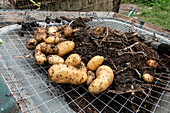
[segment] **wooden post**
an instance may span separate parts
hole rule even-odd
[[[117,12],[118,14],[119,11],[121,0],[113,0],[113,6],[112,10],[113,12]]]

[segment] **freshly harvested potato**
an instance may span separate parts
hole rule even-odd
[[[76,67],[82,72],[88,73],[87,72],[87,68],[84,62],[80,61],[82,62]]]
[[[91,94],[99,94],[106,90],[112,83],[114,78],[113,70],[108,66],[104,65],[100,66],[96,71],[96,79],[89,85],[88,89]]]
[[[58,49],[56,45],[48,44],[44,43],[46,42],[41,42],[43,43],[38,44],[35,49],[35,51],[40,51],[47,54],[54,54],[58,53]]]
[[[57,44],[59,41],[60,40],[59,37],[54,36],[50,36],[44,41],[48,44]]]
[[[154,60],[149,60],[145,63],[148,65],[152,67],[157,68],[159,64]]]
[[[82,72],[78,69],[72,66],[64,64],[56,64],[54,65],[53,65],[49,68],[48,73],[48,75],[49,79],[53,81],[54,82],[59,83],[63,83],[78,84],[84,84],[82,83],[86,82],[87,78],[87,74],[84,72]]]
[[[63,56],[67,54],[72,51],[75,47],[75,43],[72,41],[64,41],[62,42],[57,45],[58,49],[58,53],[56,53],[60,56]]]
[[[57,32],[53,35],[59,38],[61,38],[61,36],[62,36],[60,32]]]
[[[81,63],[81,57],[77,54],[72,54],[66,59],[65,64],[70,65],[76,67]]]
[[[88,78],[86,82],[86,85],[88,85],[92,83],[95,78],[95,73],[91,71],[89,71],[87,72]]]
[[[40,31],[39,33],[36,33],[38,34],[34,37],[37,41],[42,42],[46,40],[47,36],[48,35],[44,32],[41,33]]]
[[[103,63],[104,59],[104,58],[105,57],[101,56],[98,55],[94,57],[88,62],[87,67],[89,69],[92,71],[94,71]]]
[[[47,62],[47,59],[45,54],[40,51],[36,51],[34,56],[36,60],[38,63],[38,64],[43,65]]]
[[[48,31],[49,35],[54,35],[58,30],[59,32],[59,28],[56,26],[52,26],[48,28]]]
[[[39,27],[39,29],[38,27],[34,33],[34,37],[36,37],[37,33],[47,33],[46,29],[42,27]]]
[[[52,65],[61,63],[62,65],[64,63],[64,59],[57,55],[49,55],[48,54],[47,59],[50,65],[51,64]]]
[[[154,80],[154,77],[148,73],[144,73],[146,74],[143,74],[142,78],[143,78],[145,82],[150,83]]]
[[[64,29],[64,35],[67,37],[71,37],[72,35],[73,30],[71,26],[66,26]]]
[[[26,44],[26,47],[31,50],[35,49],[36,45],[37,47],[38,42],[35,38],[31,38],[31,40],[30,38]]]

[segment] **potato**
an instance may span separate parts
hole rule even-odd
[[[148,65],[152,67],[157,68],[159,64],[154,60],[149,60],[145,63]]]
[[[81,57],[77,54],[72,54],[66,59],[65,64],[70,65],[76,67],[81,63]]]
[[[48,35],[44,32],[42,33],[38,32],[40,33],[36,33],[38,34],[34,37],[37,41],[42,42],[46,40],[47,36]]]
[[[64,29],[64,35],[67,37],[71,37],[72,35],[73,30],[71,26],[66,26]]]
[[[84,84],[82,83],[86,82],[87,78],[87,74],[84,72],[82,72],[78,69],[72,66],[64,64],[56,64],[54,65],[53,65],[49,68],[48,73],[48,75],[49,79],[53,81],[54,82],[59,83],[63,83],[78,84]]]
[[[51,64],[52,65],[62,63],[63,64],[64,63],[64,59],[57,55],[49,55],[48,54],[47,59],[50,65]]]
[[[48,31],[49,35],[55,35],[56,32],[60,30],[59,29],[57,26],[52,26],[48,28]]]
[[[114,78],[113,70],[108,66],[104,65],[100,66],[96,71],[96,79],[89,85],[88,89],[91,94],[99,94],[106,90],[112,83]]]
[[[38,42],[35,38],[31,38],[31,40],[30,38],[26,44],[26,47],[31,50],[35,49],[37,44],[38,44]]]
[[[47,59],[45,54],[40,51],[36,51],[34,56],[36,60],[38,63],[38,64],[43,65],[47,62]]]
[[[87,67],[89,69],[92,71],[94,71],[103,63],[104,59],[104,57],[102,56],[98,56],[98,55],[94,57],[88,62]]]
[[[60,40],[59,37],[54,36],[50,36],[44,41],[48,44],[57,44],[59,41]]]
[[[62,56],[66,55],[67,54],[72,51],[75,47],[75,43],[72,41],[64,41],[62,42],[57,45],[58,49],[58,51],[57,55]]]
[[[34,33],[34,37],[36,37],[37,33],[47,33],[46,29],[42,27],[39,27],[39,29],[38,27]]]
[[[54,54],[58,53],[58,49],[56,45],[48,44],[44,43],[46,42],[41,42],[43,43],[38,44],[35,49],[35,51],[40,51],[47,54]]]
[[[82,62],[76,67],[81,71],[87,73],[87,68],[84,62],[80,61]]]
[[[144,73],[146,74],[143,74],[142,78],[143,78],[145,82],[150,83],[154,80],[154,77],[148,73]]]
[[[88,85],[92,83],[95,78],[95,73],[91,71],[89,71],[87,72],[88,78],[86,82],[86,85]]]
[[[60,32],[57,32],[53,35],[59,38],[63,37],[62,36]]]

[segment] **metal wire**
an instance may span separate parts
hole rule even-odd
[[[147,93],[147,95],[157,101],[147,101],[147,96],[141,97],[135,94],[135,98],[141,102],[137,103],[132,100],[132,96],[121,95],[117,94],[113,94],[111,95],[105,92],[98,95],[89,94],[87,89],[84,85],[75,86],[67,85],[68,89],[66,90],[62,85],[58,84],[53,85],[54,83],[47,78],[47,74],[48,74],[47,70],[49,67],[49,65],[43,67],[38,64],[32,56],[29,58],[15,58],[12,56],[23,56],[23,52],[30,53],[30,50],[27,49],[25,45],[27,39],[32,38],[35,30],[32,27],[32,31],[28,30],[24,31],[24,37],[21,37],[16,33],[21,30],[19,29],[14,30],[9,27],[1,37],[4,41],[1,47],[2,48],[0,52],[2,53],[0,63],[3,67],[2,71],[2,75],[10,90],[17,102],[22,101],[25,107],[21,107],[23,112],[35,112],[37,109],[38,111],[48,113],[75,112],[68,106],[73,104],[79,109],[79,113],[82,112],[86,112],[86,109],[93,108],[97,112],[104,112],[108,109],[114,112],[119,113],[123,112],[125,110],[132,113],[136,112],[140,112],[141,108],[147,112],[155,112],[158,107],[170,113],[170,109],[160,105],[159,102],[163,102],[167,104],[170,104],[169,100],[162,99],[162,95],[163,96],[169,97],[170,95],[164,91],[160,92],[158,90],[151,88]],[[93,27],[109,26],[108,27],[115,28],[122,31],[127,31],[130,29],[130,25],[126,24],[122,24],[115,22],[115,19],[113,23],[111,20],[100,20],[96,21],[93,21],[86,24]],[[166,76],[162,75],[157,75],[161,80],[163,76],[166,80],[167,84],[162,83],[158,81],[155,81],[154,84],[158,84],[163,85],[167,88],[169,87],[169,81],[170,75]],[[137,107],[135,111],[128,107],[129,102],[133,104]],[[152,35],[143,29],[135,28],[141,32],[148,34],[148,37]],[[144,107],[145,103],[153,106],[153,109],[148,109]],[[94,99],[92,101],[85,97],[89,95]],[[87,104],[82,107],[78,104],[82,102]],[[134,79],[142,85],[144,81]],[[77,98],[72,97],[70,94],[76,94]],[[157,94],[157,97],[153,96],[150,92]],[[66,96],[70,101],[66,103]],[[98,104],[102,106],[95,106],[95,103],[100,103]],[[81,89],[82,92],[77,91],[77,89]],[[8,26],[10,23],[3,23]],[[103,99],[107,97],[107,100]],[[117,108],[114,107],[115,104]],[[109,89],[113,87],[111,86]],[[159,39],[162,40],[162,38]]]

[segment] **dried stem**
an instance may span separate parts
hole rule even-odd
[[[110,59],[111,62],[115,69],[118,70],[113,61]]]
[[[136,89],[130,89],[116,90],[108,90],[107,94],[108,93],[111,92],[112,93],[119,94],[123,94],[131,92],[141,92],[142,91],[143,93],[144,89],[143,88],[140,88]]]
[[[100,43],[101,45],[103,41],[105,41],[109,34],[109,29],[110,28],[106,27],[106,35],[102,40]]]
[[[124,50],[125,50],[129,49],[138,44],[140,43],[138,42],[135,43],[123,49]]]

